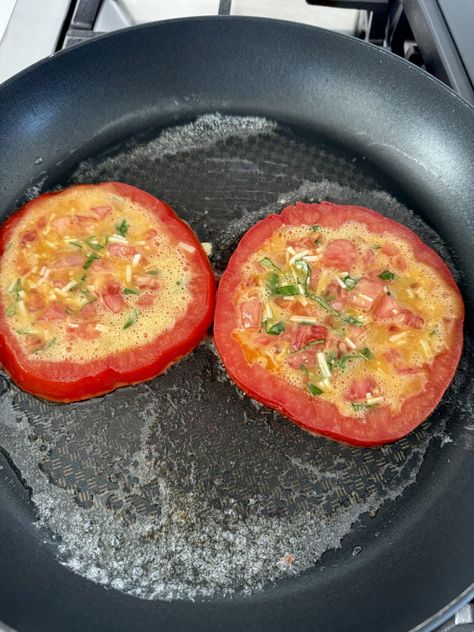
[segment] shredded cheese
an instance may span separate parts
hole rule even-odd
[[[178,247],[185,251],[190,253],[194,253],[195,251],[195,247],[185,242],[179,242],[178,245]]]
[[[290,321],[300,323],[306,323],[315,324],[317,323],[317,319],[315,317],[307,316],[292,315],[289,319]]]
[[[273,318],[273,313],[269,303],[266,303],[264,307],[264,314],[266,319],[268,320]]]
[[[344,289],[347,289],[347,287],[343,281],[337,276],[336,275],[335,279],[339,286]]]
[[[318,352],[317,354],[317,358],[319,366],[319,367],[324,378],[328,378],[331,376],[331,372],[327,363],[326,357],[325,356],[323,352]]]
[[[350,338],[346,337],[345,336],[344,340],[347,345],[352,349],[356,349],[356,345],[355,344]]]
[[[316,294],[321,294],[324,289],[325,289],[325,285],[328,277],[328,272],[324,269],[321,274],[318,280],[316,290]]]
[[[388,338],[389,342],[398,342],[405,341],[407,337],[408,333],[406,332],[400,332],[402,333],[395,334],[391,336]]]
[[[293,255],[289,261],[289,264],[292,265],[299,259],[301,259],[311,251],[308,250],[302,250],[304,251],[297,252]]]
[[[128,240],[120,235],[114,234],[108,238],[108,242],[114,244],[129,244]]]
[[[135,268],[139,263],[141,258],[141,254],[139,253],[138,253],[134,255],[132,259],[132,264]]]
[[[380,396],[379,397],[371,398],[367,398],[366,400],[367,404],[372,405],[378,404],[383,402],[384,401],[384,397]]]
[[[129,283],[132,281],[132,269],[131,265],[127,264],[125,270],[125,274],[126,282]]]
[[[432,351],[430,346],[426,340],[420,340],[420,345],[424,354],[427,359],[430,359],[432,356]]]

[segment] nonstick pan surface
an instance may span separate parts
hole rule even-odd
[[[467,306],[466,347],[455,382],[432,417],[407,439],[379,449],[357,449],[309,436],[275,414],[253,405],[227,380],[209,341],[157,380],[78,405],[54,406],[23,394],[6,380],[0,406],[0,444],[2,448],[0,536],[0,619],[20,630],[182,629],[409,630],[460,596],[467,601],[474,568],[472,481],[474,440],[472,409],[471,323],[472,293],[468,277],[474,263],[470,238],[474,184],[472,176],[474,117],[472,109],[436,81],[407,64],[360,42],[311,28],[264,20],[216,18],[168,22],[126,31],[77,48],[35,67],[0,88],[1,200],[5,216],[29,194],[74,182],[118,179],[142,187],[169,202],[215,250],[211,261],[220,273],[241,235],[257,219],[297,199],[363,203],[407,224],[443,255],[457,276]],[[422,628],[433,629],[448,611]]]

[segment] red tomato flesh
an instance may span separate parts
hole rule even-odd
[[[3,290],[0,300],[0,362],[18,386],[39,397],[59,402],[77,401],[104,394],[118,387],[152,379],[191,351],[205,335],[212,321],[215,296],[215,279],[206,254],[192,229],[177,216],[170,206],[145,192],[126,184],[111,182],[94,185],[79,185],[53,193],[47,193],[29,202],[0,226],[0,275],[10,275],[5,262],[8,250],[13,245],[9,261],[16,261],[15,275],[36,274],[32,281],[24,284],[15,300],[23,305],[22,313],[14,318],[28,318],[36,331],[14,329],[7,305],[16,290]],[[172,324],[154,334],[141,334],[143,342],[128,346],[131,329],[140,310],[153,310],[161,287],[159,270],[149,270],[150,239],[165,233],[171,248],[177,249],[182,242],[189,248],[180,255],[188,274],[185,289],[187,302]],[[62,347],[48,359],[45,332],[54,337],[55,326],[70,350],[79,338],[85,344],[95,344],[107,329],[99,320],[99,314],[106,319],[117,313],[122,347],[115,352],[112,345],[99,347],[100,352],[78,362],[73,358],[61,359]],[[135,208],[145,229],[148,216],[152,226],[144,232],[139,245],[129,245],[124,235],[130,226],[110,224],[105,241],[97,242],[100,227],[118,212],[108,202],[111,198],[124,208]],[[108,203],[92,205],[79,213],[48,219],[42,216],[35,229],[18,234],[18,226],[26,225],[43,212],[43,202],[57,205],[57,215],[67,212],[63,202],[69,194],[78,199],[104,199]],[[55,249],[42,269],[31,260],[32,249],[42,247]],[[79,308],[66,309],[70,291],[76,292]],[[97,280],[97,287],[81,279],[81,275]],[[82,305],[82,296],[90,296],[92,302]],[[43,291],[47,280],[49,294]],[[169,300],[162,293],[159,300]],[[54,238],[59,247],[49,242]]]
[[[367,446],[383,444],[403,437],[424,421],[437,405],[455,373],[461,352],[464,310],[459,290],[446,264],[409,229],[369,209],[324,202],[320,204],[298,204],[288,207],[279,215],[271,215],[254,225],[242,238],[221,278],[218,290],[214,323],[215,344],[229,375],[241,389],[254,399],[275,409],[306,430],[355,445]],[[308,279],[307,302],[291,302],[285,314],[295,314],[267,331],[261,323],[262,305],[259,301],[238,302],[242,286],[248,293],[248,262],[263,255],[280,267],[284,259],[279,251],[265,251],[274,234],[286,227],[301,227],[305,230],[338,230],[347,222],[361,223],[370,236],[370,241],[358,249],[348,238],[317,242],[318,249],[307,256],[313,268]],[[385,403],[378,376],[362,374],[348,381],[343,395],[345,410],[350,410],[349,403],[357,413],[342,414],[337,403],[323,396],[324,380],[319,392],[313,388],[313,393],[286,378],[284,368],[277,371],[274,365],[255,360],[260,346],[262,358],[277,358],[283,347],[289,349],[282,362],[298,373],[304,385],[309,368],[323,376],[330,369],[317,367],[323,356],[337,359],[365,350],[366,338],[363,326],[351,324],[342,329],[344,338],[335,338],[332,329],[340,311],[348,309],[362,319],[369,317],[375,331],[385,330],[387,338],[394,336],[392,352],[379,354],[389,370],[405,379],[422,372],[424,385],[402,399],[398,408]],[[456,308],[449,320],[450,344],[440,350],[432,362],[414,360],[408,365],[397,348],[397,336],[411,336],[426,325],[423,317],[396,301],[390,290],[390,282],[410,266],[410,261],[390,239],[408,249],[415,264],[427,265],[449,289]],[[327,285],[327,298],[317,300],[333,301],[326,316],[316,316],[309,292],[315,293],[321,276],[321,261],[331,275],[338,274],[340,282]],[[351,287],[342,286],[344,274],[351,274],[351,267],[357,256],[358,267],[365,266],[363,274],[350,279]],[[290,256],[298,258],[298,250],[316,248],[303,239],[290,243]],[[385,270],[374,267],[377,257],[386,257],[385,264],[394,274],[378,277]],[[243,339],[255,341],[250,354],[243,346]],[[280,308],[289,302],[277,295],[273,302]],[[350,370],[353,361],[349,358],[340,370]],[[380,255],[371,248],[381,248],[377,241],[385,242]],[[305,321],[312,314],[314,326]],[[251,329],[250,333],[242,330],[242,323]],[[324,344],[315,343],[315,337],[324,340]],[[290,302],[297,292],[290,291]],[[268,349],[276,351],[274,355],[268,355]],[[381,350],[385,344],[377,342]]]

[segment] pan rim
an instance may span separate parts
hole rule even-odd
[[[95,36],[90,40],[75,44],[68,48],[57,51],[23,69],[0,84],[0,97],[4,88],[8,87],[13,82],[27,74],[45,65],[49,65],[52,60],[86,46],[93,47],[100,41],[121,36],[125,33],[141,30],[150,30],[162,25],[201,22],[231,21],[236,23],[241,22],[257,22],[278,24],[285,28],[291,28],[297,30],[301,29],[321,32],[325,34],[347,42],[352,41],[351,45],[362,46],[372,51],[376,56],[380,54],[391,60],[389,63],[400,64],[421,77],[431,82],[456,99],[460,104],[466,106],[474,115],[474,107],[460,95],[449,86],[425,70],[385,49],[381,48],[374,44],[356,38],[352,36],[332,31],[322,27],[280,19],[255,16],[211,15],[209,16],[196,16],[164,19],[122,28]]]

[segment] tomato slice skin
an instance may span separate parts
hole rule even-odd
[[[437,406],[454,375],[462,352],[464,308],[459,290],[448,268],[442,259],[419,239],[412,231],[370,209],[351,205],[341,206],[326,201],[319,204],[298,203],[284,209],[280,215],[271,215],[255,224],[242,238],[221,278],[217,294],[214,333],[216,347],[229,375],[238,386],[252,398],[277,410],[307,431],[354,445],[365,446],[375,446],[395,441],[405,436],[423,422]],[[388,233],[408,243],[413,250],[416,259],[433,267],[443,280],[455,291],[459,298],[459,315],[453,322],[453,344],[451,348],[437,355],[432,367],[425,367],[428,374],[424,391],[406,400],[397,414],[393,414],[388,406],[379,406],[367,411],[361,424],[361,418],[342,415],[334,404],[309,394],[256,363],[249,364],[239,343],[232,333],[239,325],[240,316],[236,308],[235,288],[239,286],[242,267],[249,257],[254,252],[283,225],[318,225],[329,228],[337,228],[347,221],[355,221],[365,224],[369,230],[376,235]]]
[[[26,391],[42,398],[58,402],[78,401],[105,394],[121,386],[137,383],[154,378],[192,350],[206,334],[212,321],[215,302],[215,278],[207,256],[192,229],[180,219],[168,204],[135,187],[120,182],[107,182],[94,185],[75,185],[69,189],[87,190],[91,188],[102,189],[128,199],[152,212],[161,221],[166,223],[167,229],[175,238],[193,245],[195,249],[190,255],[194,274],[190,289],[192,296],[185,313],[172,327],[144,345],[139,346],[95,360],[83,363],[68,361],[54,362],[28,357],[19,346],[10,330],[4,306],[0,301],[0,362],[16,384]],[[61,192],[44,194],[29,202],[5,221],[0,227],[0,258],[8,246],[12,232],[19,221],[33,209],[40,199],[53,197]],[[100,212],[105,213],[105,207]]]

